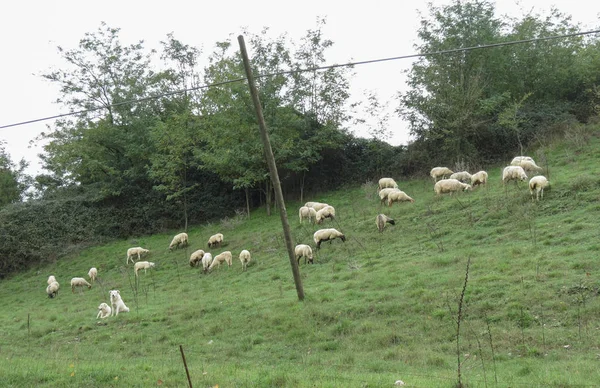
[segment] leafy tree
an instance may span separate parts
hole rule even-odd
[[[20,201],[25,191],[30,186],[30,178],[24,172],[28,165],[24,159],[21,160],[18,166],[13,163],[6,149],[6,142],[1,140],[0,141],[0,208],[1,208],[8,204]]]

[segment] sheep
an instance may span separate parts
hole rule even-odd
[[[232,265],[232,255],[230,251],[225,251],[220,254],[214,257],[210,266],[208,269],[210,271],[215,267],[220,267],[221,262],[226,262],[230,268]]]
[[[460,172],[456,172],[451,175],[450,174],[450,179],[456,179],[462,182],[463,183],[471,183],[471,179],[472,175],[466,171],[462,171]]]
[[[387,196],[387,201],[388,207],[391,207],[394,202],[416,202],[412,198],[405,193],[405,192],[398,190],[399,191],[394,191],[389,193]]]
[[[460,191],[464,191],[471,190],[472,186],[468,184],[463,183],[455,179],[444,179],[437,182],[434,186],[434,190],[437,196],[444,193],[452,193]]]
[[[516,166],[520,166],[520,163],[523,161],[530,161],[534,163],[535,165],[533,158],[526,156],[517,156],[513,158],[510,164],[511,165]]]
[[[134,248],[129,248],[127,251],[127,258],[126,263],[127,265],[131,259],[132,264],[133,263],[134,263],[133,255],[137,255],[137,259],[140,260],[143,255],[149,254],[150,251],[141,247],[132,247]]]
[[[138,272],[140,269],[144,269],[145,272],[145,274],[148,268],[153,268],[155,267],[155,263],[146,261],[140,261],[135,263],[134,268],[135,275],[136,277],[138,276]]]
[[[325,207],[316,212],[316,222],[317,224],[321,224],[325,218],[335,219],[335,210],[333,206],[327,206]]]
[[[88,275],[92,283],[94,283],[97,277],[98,271],[95,267],[93,267],[89,270]]]
[[[398,186],[396,182],[391,178],[381,178],[378,183],[378,189],[379,191],[385,188],[398,188]]]
[[[454,172],[446,167],[435,167],[430,171],[430,175],[434,180],[434,182],[437,182],[438,178],[444,178],[453,174]]]
[[[543,199],[544,188],[548,187],[549,183],[546,177],[541,175],[539,175],[531,178],[529,182],[529,187],[531,196],[533,201],[533,195],[535,190],[536,194],[536,200],[538,200],[539,202],[540,196],[540,192],[541,194],[541,198]]]
[[[379,194],[381,202],[380,203],[382,204],[387,201],[387,198],[389,194],[396,191],[400,191],[399,189],[395,188],[385,188],[381,190],[380,190]]]
[[[203,257],[202,260],[203,272],[206,273],[210,267],[212,263],[213,259],[212,254],[208,252],[206,252]]]
[[[210,248],[214,247],[218,245],[219,247],[222,245],[223,239],[224,239],[223,234],[219,233],[216,234],[211,236],[208,241],[208,247]]]
[[[521,166],[525,172],[540,172],[544,169],[543,168],[537,165],[532,161],[524,160],[519,164],[520,168]]]
[[[305,244],[298,244],[295,248],[295,257],[299,266],[300,260],[303,256],[305,260],[305,264],[306,264],[308,259],[308,263],[313,264],[313,255],[312,250],[310,246]]]
[[[52,283],[57,281],[54,275],[50,275],[47,281],[47,284],[50,285]]]
[[[386,223],[390,223],[391,225],[395,225],[395,220],[383,214],[379,214],[376,218],[376,224],[380,233],[383,232]]]
[[[74,293],[75,289],[75,287],[82,287],[87,286],[89,290],[93,286],[84,279],[84,278],[79,277],[75,277],[71,279],[71,283],[72,293]]]
[[[205,251],[201,249],[199,249],[192,253],[189,260],[189,263],[191,267],[199,266],[205,253]]]
[[[477,185],[485,185],[487,182],[488,176],[487,172],[482,170],[483,171],[479,171],[471,176],[471,184],[474,188]]]
[[[174,236],[169,246],[169,251],[180,248],[180,247],[184,247],[188,246],[188,237],[187,233],[183,232],[178,234]]]
[[[317,249],[320,249],[320,246],[323,241],[331,241],[337,238],[339,238],[344,242],[347,240],[344,234],[333,228],[327,229],[322,229],[315,232],[313,238]]]
[[[523,168],[519,166],[508,166],[503,169],[502,180],[504,184],[512,180],[518,181],[519,180],[524,181],[528,178]]]
[[[329,205],[325,203],[315,202],[306,202],[304,206],[312,208],[316,211],[318,211],[327,206],[329,206]]]
[[[304,206],[299,208],[299,215],[300,222],[301,224],[304,219],[308,219],[311,223],[315,221],[317,213],[315,209],[311,207]]]
[[[239,258],[242,264],[243,271],[246,271],[248,263],[251,261],[251,256],[249,251],[247,250],[242,250],[240,253]]]
[[[111,307],[107,304],[103,302],[99,305],[98,310],[99,310],[96,319],[100,318],[103,319],[104,319],[110,316],[112,311]]]
[[[57,296],[60,286],[58,282],[54,281],[48,285],[46,291],[49,298],[53,298],[56,296]]]
[[[125,305],[120,295],[120,291],[118,290],[110,290],[109,293],[112,309],[111,315],[117,316],[119,312],[130,312],[129,308]]]

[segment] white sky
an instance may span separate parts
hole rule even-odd
[[[416,53],[412,47],[416,41],[419,18],[417,10],[426,14],[426,2],[401,0],[360,2],[303,0],[299,2],[265,1],[190,1],[174,0],[159,3],[134,0],[105,0],[101,2],[86,2],[70,0],[23,0],[6,2],[0,8],[0,55],[2,59],[0,75],[0,126],[65,113],[64,108],[53,103],[58,96],[57,89],[38,75],[52,69],[65,66],[55,48],[59,45],[67,49],[76,48],[84,33],[96,31],[102,21],[115,28],[121,28],[121,42],[127,45],[144,39],[146,48],[157,48],[171,31],[182,43],[202,48],[204,55],[208,55],[217,41],[233,39],[234,47],[238,47],[236,38],[240,33],[240,27],[245,26],[252,32],[257,33],[264,27],[268,27],[274,38],[285,32],[296,42],[310,29],[315,28],[317,16],[328,18],[323,35],[336,44],[327,54],[329,64],[392,57]],[[398,91],[406,89],[402,71],[410,67],[410,60],[400,60],[356,67],[351,89],[352,94],[356,100],[367,90],[374,90],[382,101],[390,100],[390,111],[397,105],[391,98]],[[553,4],[562,12],[573,16],[573,21],[581,24],[583,30],[595,28],[599,23],[600,3],[587,0],[499,0],[495,2],[498,14],[516,16],[530,11],[546,13]],[[31,162],[28,172],[34,175],[42,171],[37,156],[42,148],[28,145],[52,120],[0,130],[0,140],[7,141],[7,148],[14,163],[23,158]],[[405,144],[408,139],[408,126],[397,118],[389,122],[393,135],[389,141],[393,144]],[[449,0],[431,0],[435,5],[448,4]],[[357,131],[358,136],[368,136],[364,131]]]

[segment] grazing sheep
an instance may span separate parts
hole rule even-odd
[[[220,267],[220,263],[226,262],[230,268],[232,265],[232,255],[230,251],[225,251],[220,254],[214,257],[211,264],[209,268],[209,272],[210,271],[215,267]]]
[[[466,171],[460,171],[462,172],[457,172],[450,175],[450,179],[456,179],[462,182],[463,183],[471,183],[471,179],[472,175]]]
[[[536,200],[538,200],[539,202],[540,196],[540,192],[541,194],[541,198],[543,199],[544,188],[548,187],[549,183],[546,177],[541,175],[539,175],[531,178],[529,182],[529,187],[531,196],[533,201],[533,195],[535,190],[536,194]]]
[[[520,168],[521,166],[525,172],[540,172],[544,169],[543,168],[537,165],[532,161],[524,160],[519,164]]]
[[[98,310],[99,310],[96,319],[100,318],[103,319],[104,319],[110,316],[112,311],[111,307],[107,304],[103,302],[99,305]]]
[[[87,286],[89,290],[93,286],[84,279],[84,278],[79,277],[75,277],[71,279],[71,283],[72,293],[74,293],[75,287],[82,287]]]
[[[139,261],[143,255],[149,254],[149,250],[141,247],[132,247],[134,248],[129,248],[127,251],[127,258],[126,263],[127,265],[131,259],[132,264],[134,262],[133,256],[136,254]]]
[[[390,223],[391,225],[395,225],[395,220],[383,214],[379,214],[376,218],[376,224],[380,233],[383,232],[386,223]]]
[[[391,178],[381,178],[378,183],[378,189],[379,191],[385,188],[398,188],[398,186],[396,182]]]
[[[54,275],[50,275],[47,281],[47,284],[50,285],[52,283],[57,281]]]
[[[144,269],[145,272],[145,274],[148,268],[153,268],[155,267],[155,263],[146,261],[140,261],[135,263],[134,268],[135,275],[136,277],[138,276],[138,272],[140,269]]]
[[[212,264],[213,258],[211,253],[207,252],[208,253],[205,253],[202,259],[203,272],[206,273]]]
[[[97,277],[98,271],[95,267],[93,267],[89,270],[88,275],[92,283],[94,283]]]
[[[510,164],[511,165],[516,166],[520,166],[520,163],[523,161],[529,161],[535,163],[533,159],[533,158],[526,156],[517,156],[513,158]]]
[[[117,316],[119,312],[130,312],[129,308],[125,305],[120,295],[120,294],[119,290],[110,290],[109,292],[112,309],[111,315]]]
[[[242,250],[239,256],[239,258],[242,264],[243,271],[246,271],[248,263],[251,261],[251,256],[249,251],[247,250]]]
[[[187,233],[183,232],[178,234],[174,236],[169,246],[169,250],[171,251],[179,248],[188,246],[188,237]]]
[[[379,194],[381,202],[380,203],[382,204],[387,201],[388,195],[393,192],[397,191],[401,191],[399,189],[395,188],[385,188],[381,190],[380,190]]]
[[[60,286],[58,282],[54,281],[48,285],[46,291],[49,298],[53,298],[56,296],[57,296]]]
[[[218,245],[219,247],[222,245],[223,239],[224,239],[223,234],[219,233],[216,234],[211,236],[208,241],[208,247],[210,248],[214,247]]]
[[[389,193],[387,196],[387,201],[388,207],[392,207],[390,206],[395,202],[416,202],[412,198],[405,193],[405,192],[398,190],[399,191],[394,191]]]
[[[508,166],[503,169],[502,179],[503,183],[506,183],[512,180],[518,181],[519,180],[524,181],[528,178],[523,168],[519,166]]]
[[[444,193],[449,193],[451,194],[455,192],[471,190],[472,186],[468,184],[463,183],[455,179],[444,179],[437,182],[434,186],[434,190],[437,196]]]
[[[320,249],[320,246],[323,241],[331,241],[337,238],[339,238],[344,242],[347,240],[344,234],[333,228],[328,229],[322,229],[315,232],[313,237],[316,244],[317,249]]]
[[[325,218],[335,219],[335,210],[333,206],[327,206],[325,207],[316,212],[316,222],[317,224],[321,224]]]
[[[316,211],[318,211],[327,206],[329,206],[329,205],[325,203],[315,202],[306,202],[304,206],[312,208]]]
[[[477,185],[485,185],[487,182],[488,176],[487,172],[482,170],[476,173],[471,176],[471,184],[474,188]]]
[[[305,244],[298,244],[295,248],[295,257],[299,266],[300,260],[303,256],[305,260],[305,264],[306,264],[308,259],[308,263],[313,264],[313,255],[312,250],[310,246]]]
[[[191,254],[189,261],[190,266],[192,267],[199,266],[203,257],[205,253],[205,251],[201,249],[199,249]]]
[[[311,207],[304,206],[299,208],[299,215],[300,222],[301,224],[304,219],[308,219],[311,223],[315,221],[317,212]]]
[[[438,178],[444,178],[453,174],[454,172],[446,167],[435,167],[430,171],[430,175],[434,180],[434,182],[437,182]]]

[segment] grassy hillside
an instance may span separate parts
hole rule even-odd
[[[552,188],[539,203],[532,202],[525,183],[503,187],[500,180],[501,166],[483,166],[490,174],[489,186],[455,196],[434,197],[432,181],[425,179],[397,182],[416,202],[380,207],[375,181],[306,199],[326,202],[336,207],[337,220],[324,222],[343,231],[349,239],[323,244],[312,265],[300,265],[306,300],[298,301],[278,215],[267,217],[262,209],[254,211],[250,218],[239,217],[190,228],[190,248],[171,253],[167,250],[172,234],[144,237],[93,248],[48,265],[1,280],[0,346],[2,386],[22,387],[162,386],[183,387],[188,383],[179,348],[182,344],[194,387],[392,387],[398,378],[415,387],[450,387],[456,384],[459,358],[462,381],[471,387],[591,386],[600,382],[598,324],[600,316],[598,259],[600,222],[600,127],[572,130],[567,138],[531,153],[538,163],[547,166]],[[225,245],[210,252],[233,251],[234,267],[225,266],[207,275],[187,264],[192,251],[205,247],[210,234],[224,233]],[[156,268],[134,280],[132,264],[125,265],[126,249],[138,245],[151,249]],[[103,320],[96,319],[98,304],[107,302],[110,289],[119,289],[131,312]],[[311,243],[316,226],[298,223],[298,203],[286,203],[295,242]],[[86,275],[92,265],[99,269],[99,279],[92,289],[71,294],[69,278]],[[57,299],[48,299],[45,294],[46,278],[54,273],[62,287]],[[397,220],[379,234],[374,219],[381,211]],[[246,273],[237,258],[242,249],[250,249],[253,260]],[[457,347],[457,317],[469,259],[470,265],[462,306],[459,340]]]

